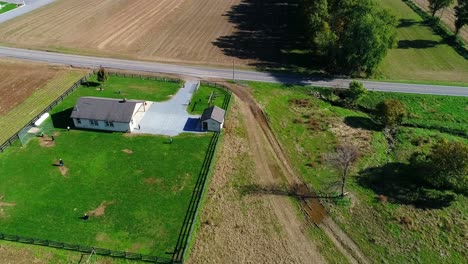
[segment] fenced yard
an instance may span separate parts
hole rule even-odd
[[[70,124],[69,115],[62,113],[68,110],[80,95],[113,94],[118,97],[129,83],[121,87],[117,84],[128,81],[114,75],[101,92],[93,82],[93,77],[89,78],[82,87],[78,88],[51,110],[52,119],[45,122],[53,122],[56,127],[53,141],[50,135],[33,139],[24,147],[20,147],[18,142],[4,152],[0,158],[0,239],[29,243],[90,253],[94,247],[97,254],[162,263],[183,260],[201,199],[204,191],[220,134],[183,135],[176,137],[171,145],[167,137],[157,136],[129,136],[125,134],[75,130],[67,131],[65,124]],[[142,82],[152,77],[132,76],[134,88],[124,91],[135,97],[158,94]],[[179,88],[177,80],[164,80],[158,83],[165,92],[159,100],[163,99]],[[57,166],[59,158],[64,161],[64,167]],[[90,217],[87,221],[82,218],[86,212]],[[228,106],[230,95],[223,105]],[[115,93],[116,89],[122,90],[120,94]]]

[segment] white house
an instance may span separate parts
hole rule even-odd
[[[110,131],[131,132],[136,128],[138,128],[142,115],[141,114],[136,117],[139,112],[146,112],[146,102],[139,100],[115,99],[92,97],[80,97],[71,114],[75,127],[79,128],[105,130]]]
[[[211,131],[220,132],[223,127],[225,115],[226,111],[216,106],[211,106],[213,107],[206,108],[203,113],[201,117],[202,127],[203,130]]]

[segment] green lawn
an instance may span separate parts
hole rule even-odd
[[[429,26],[424,25],[422,18],[410,8],[402,0],[377,0],[381,5],[391,10],[396,16],[400,24],[397,29],[397,37],[398,47],[391,49],[378,69],[378,74],[382,79],[405,80],[410,80],[451,82],[468,83],[468,61],[461,56],[450,46],[444,42],[440,36],[433,32]]]
[[[402,173],[391,168],[404,168],[411,154],[416,151],[427,150],[439,140],[448,140],[468,142],[467,137],[441,132],[442,128],[463,129],[467,130],[466,113],[468,98],[427,95],[414,95],[373,92],[367,95],[361,104],[366,107],[373,107],[380,99],[395,98],[404,102],[410,110],[411,116],[406,120],[411,126],[403,126],[396,135],[396,144],[393,150],[389,150],[387,141],[380,130],[365,113],[336,106],[310,96],[311,87],[295,86],[286,86],[275,84],[249,83],[255,97],[264,108],[273,129],[288,154],[293,165],[307,183],[320,192],[328,194],[336,192],[337,188],[334,184],[338,179],[338,173],[331,168],[324,159],[325,155],[333,151],[339,141],[352,142],[357,143],[360,147],[362,155],[348,182],[347,190],[352,198],[350,205],[338,205],[329,200],[323,200],[330,213],[338,224],[346,231],[373,263],[464,263],[467,254],[465,240],[465,236],[468,232],[468,198],[458,194],[451,206],[435,209],[421,209],[412,204],[406,204],[390,197],[388,203],[381,203],[376,198],[381,192],[365,184],[363,180],[369,175],[378,176],[381,170],[395,174]],[[438,125],[436,129],[423,128],[425,123]],[[403,185],[398,188],[402,193],[409,189]],[[393,197],[388,192],[383,194]],[[365,170],[372,167],[376,170]]]
[[[0,6],[3,8],[0,8],[0,14],[3,13],[7,12],[16,8],[17,8],[17,5],[15,4],[13,4],[5,2],[0,2]]]
[[[92,96],[112,98],[122,98],[142,100],[153,101],[158,102],[168,100],[176,93],[178,89],[182,87],[182,82],[169,82],[149,80],[134,78],[129,78],[114,76],[110,76],[108,80],[103,85],[103,90],[99,90],[101,86],[97,80],[96,74],[89,79],[89,80],[87,89],[83,89],[77,96]]]
[[[374,92],[364,97],[360,104],[367,108],[372,109],[380,102],[387,99],[395,99],[404,103],[408,109],[409,115],[404,121],[404,124],[420,127],[438,129],[444,131],[452,131],[468,134],[468,99],[464,97],[439,96],[410,94],[394,93]]]
[[[202,114],[204,109],[214,105],[222,108],[225,97],[228,94],[222,89],[204,85],[201,85],[194,95],[192,99],[190,104],[188,105],[187,110],[190,114]],[[208,104],[211,96],[211,104]]]
[[[0,207],[0,232],[86,245],[90,245],[117,250],[162,256],[174,249],[192,192],[204,159],[212,134],[195,135],[189,134],[174,137],[174,144],[167,144],[167,137],[159,136],[126,136],[121,133],[113,133],[57,129],[53,147],[42,147],[38,138],[34,138],[24,147],[20,147],[18,143],[6,150],[0,157],[0,196],[5,196],[2,202],[15,203],[14,206]],[[79,96],[89,95],[98,96],[112,96],[112,89],[120,89],[134,99],[144,99],[161,100],[176,92],[180,85],[176,84],[153,82],[149,84],[137,79],[126,80],[134,89],[119,86],[118,79],[114,77],[106,85],[104,91],[96,90],[96,87],[81,87],[68,97],[51,112],[54,123],[69,123],[69,114],[63,112],[73,106]],[[104,215],[85,221],[78,217],[97,208],[106,200]],[[59,158],[63,159],[67,171],[64,177],[56,165]]]

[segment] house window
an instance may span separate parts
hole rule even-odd
[[[81,119],[77,118],[76,120],[77,124],[81,124]]]
[[[114,123],[111,121],[105,121],[105,126],[108,127],[114,127]]]
[[[89,120],[91,126],[99,126],[99,124],[97,120]]]

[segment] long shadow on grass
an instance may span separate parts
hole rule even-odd
[[[397,46],[400,49],[411,49],[409,48],[416,49],[422,49],[431,48],[436,46],[440,44],[438,41],[428,40],[399,40]]]
[[[66,129],[67,127],[68,126],[72,128],[74,128],[74,125],[70,117],[72,113],[73,109],[74,108],[68,108],[68,109],[52,114],[51,117],[53,124],[53,125],[55,128],[59,128]]]
[[[357,116],[350,116],[344,118],[344,123],[351,127],[373,131],[381,131],[382,127],[374,122],[373,120],[367,117]]]
[[[307,81],[310,77],[302,76],[296,76],[280,74],[285,71],[291,72],[296,72],[301,68],[306,68],[311,69],[319,73],[324,66],[323,59],[313,54],[306,43],[304,23],[302,16],[300,0],[244,0],[240,3],[232,7],[225,15],[231,23],[238,29],[230,35],[220,37],[213,42],[214,45],[222,50],[225,55],[235,58],[256,61],[249,64],[259,70],[271,72],[278,81],[286,83]]]
[[[452,194],[438,191],[431,189],[424,185],[420,178],[416,177],[416,174],[408,164],[400,163],[389,163],[380,167],[367,168],[359,173],[358,182],[361,186],[372,189],[377,195],[384,195],[388,197],[389,202],[408,205],[413,205],[419,208],[429,209],[442,208],[449,206],[456,197]]]

